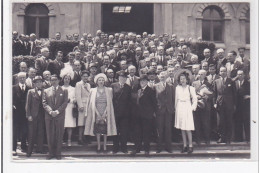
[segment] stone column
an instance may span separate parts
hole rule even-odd
[[[17,32],[20,34],[25,33],[25,22],[24,24],[25,13],[19,13],[17,14],[18,18],[17,16],[18,21],[17,19],[17,25],[16,23],[17,27]]]
[[[56,26],[55,22],[56,14],[52,13],[50,13],[48,14],[49,18],[49,38],[55,37],[54,36],[56,31],[55,28],[55,24]]]

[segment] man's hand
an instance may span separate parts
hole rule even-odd
[[[32,116],[29,116],[28,119],[28,121],[33,121],[33,120]]]
[[[56,117],[57,116],[57,112],[56,111],[52,111],[51,113],[52,117]]]
[[[81,112],[83,112],[84,111],[84,107],[80,107],[79,110]]]

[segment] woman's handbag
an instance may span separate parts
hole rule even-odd
[[[73,118],[78,118],[78,107],[77,103],[75,103],[73,109],[72,110]]]

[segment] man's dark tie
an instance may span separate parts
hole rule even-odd
[[[56,88],[55,86],[53,90],[54,92],[54,102],[56,105]]]
[[[25,91],[24,86],[23,84],[22,86],[22,91],[24,92]]]

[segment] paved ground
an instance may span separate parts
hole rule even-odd
[[[150,157],[144,157],[144,151],[134,157],[129,154],[125,154],[121,152],[114,154],[112,152],[112,144],[109,142],[107,147],[109,152],[96,154],[96,143],[94,142],[88,145],[83,146],[79,146],[76,142],[73,142],[71,147],[66,146],[66,144],[63,145],[62,156],[62,161],[84,161],[88,160],[98,161],[102,160],[103,161],[139,161],[160,160],[167,161],[165,160],[174,161],[180,161],[189,160],[193,161],[202,160],[209,160],[207,161],[216,160],[246,160],[250,159],[250,145],[246,143],[231,143],[231,145],[211,143],[212,144],[208,146],[204,144],[198,146],[194,143],[194,152],[191,154],[183,153],[185,154],[180,153],[181,145],[180,143],[173,143],[173,153],[168,153],[164,151],[158,154],[156,152],[156,144],[151,144]],[[13,156],[14,161],[45,161],[47,162],[58,161],[55,159],[46,161],[46,154],[41,154],[33,153],[30,158],[26,157],[26,153],[22,153],[18,148],[17,152],[19,156]],[[128,142],[128,148],[130,152],[133,148],[133,144]],[[47,146],[45,146],[45,147],[47,151]]]

